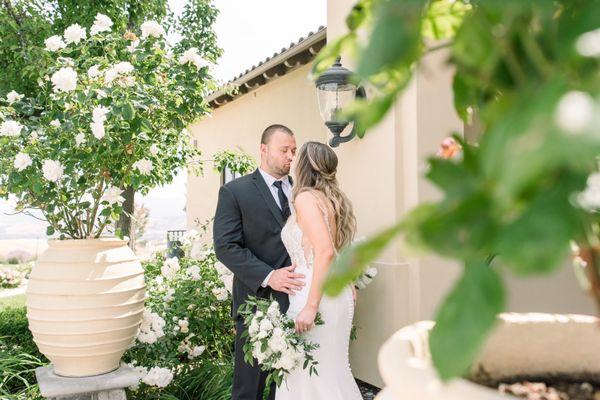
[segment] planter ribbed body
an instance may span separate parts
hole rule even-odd
[[[124,240],[113,238],[49,241],[49,247],[38,259],[31,273],[26,293],[29,326],[39,350],[52,362],[56,374],[69,377],[91,376],[106,373],[118,368],[122,355],[132,342],[141,321],[144,309],[145,289],[143,270],[140,262]]]

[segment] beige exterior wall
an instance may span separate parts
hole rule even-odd
[[[325,137],[316,99],[316,89],[308,79],[311,65],[305,65],[234,101],[214,110],[211,118],[205,118],[189,127],[203,154],[203,159],[210,159],[217,151],[239,149],[251,155],[259,163],[260,137],[264,128],[275,123],[280,123],[289,127],[295,134],[299,144],[311,140],[323,141]],[[220,184],[220,175],[213,170],[213,165],[206,162],[203,176],[189,176],[188,181],[187,206],[187,226],[193,228],[195,220],[205,221],[213,218]]]
[[[451,85],[452,73],[445,65],[447,53],[440,51],[428,56],[415,78],[384,121],[368,133],[365,139],[342,144],[335,150],[340,160],[338,176],[342,188],[353,201],[358,220],[359,236],[369,235],[397,221],[418,203],[434,199],[440,194],[423,178],[426,165],[426,157],[436,152],[441,140],[453,132],[463,132],[463,125],[453,110]],[[377,355],[382,343],[401,327],[418,320],[432,318],[439,303],[462,269],[457,263],[431,256],[413,255],[398,242],[386,250],[375,264],[380,274],[368,288],[360,293],[355,320],[358,330],[358,339],[351,345],[351,364],[356,377],[377,386],[382,385],[377,366]],[[307,78],[310,68],[308,64],[214,111],[213,116],[194,124],[191,129],[206,158],[210,158],[217,150],[239,148],[258,159],[260,133],[268,124],[279,123],[287,125],[296,133],[298,144],[311,140],[326,141],[327,131],[319,115],[314,85]],[[592,305],[578,289],[573,275],[566,269],[551,277],[523,280],[507,277],[510,295],[508,309],[514,311],[574,312],[592,313]],[[204,176],[188,178],[188,227],[192,227],[195,219],[206,220],[213,217],[221,178],[207,165]],[[329,41],[345,32],[345,18],[355,0],[328,0],[328,35]],[[351,60],[342,59],[344,66],[352,68]]]

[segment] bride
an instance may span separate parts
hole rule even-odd
[[[322,289],[329,267],[337,251],[351,242],[356,231],[356,222],[351,203],[340,189],[336,179],[337,157],[329,146],[316,142],[307,142],[298,151],[295,162],[295,178],[292,199],[291,215],[281,233],[283,242],[296,268],[295,272],[306,275],[305,287],[290,298],[290,306],[287,313],[295,322],[297,331],[305,334],[308,340],[320,346],[313,352],[319,374],[310,376],[307,370],[299,368],[288,375],[285,382],[276,392],[276,400],[362,400],[361,395],[350,369],[348,351],[354,310],[355,294],[352,284],[345,288],[339,296],[334,298],[323,296]],[[317,311],[321,314],[324,325],[314,326]]]

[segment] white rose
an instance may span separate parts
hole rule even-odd
[[[555,114],[555,121],[559,127],[566,132],[575,134],[584,131],[590,124],[594,115],[594,108],[595,106],[593,98],[587,93],[579,91],[571,91],[563,96],[559,102]]]
[[[57,182],[62,177],[63,173],[63,169],[62,165],[58,162],[53,160],[45,160],[42,169],[44,178],[52,182]]]
[[[233,281],[234,277],[233,274],[223,274],[225,275],[220,275],[220,278],[224,285],[227,291],[231,294],[233,289]]]
[[[152,344],[156,342],[158,340],[157,336],[154,332],[150,331],[146,332],[140,331],[137,336],[137,340],[142,343],[148,344]]]
[[[600,28],[587,32],[583,34],[577,39],[576,44],[576,49],[582,56],[600,58]]]
[[[75,43],[79,43],[81,40],[86,38],[86,32],[85,28],[83,28],[78,24],[73,24],[67,28],[64,32],[64,36],[66,44]]]
[[[105,132],[104,125],[102,121],[96,122],[97,121],[90,123],[92,133],[96,138],[100,140],[101,139],[105,136]]]
[[[11,120],[8,120],[3,122],[0,126],[0,136],[10,136],[12,137],[19,136],[23,127],[21,124],[15,121]]]
[[[106,120],[106,116],[110,111],[110,109],[106,107],[102,106],[98,106],[93,109],[92,114],[92,118],[94,122],[102,122]]]
[[[212,291],[212,292],[219,301],[223,301],[227,300],[228,296],[228,291],[224,288],[214,288]]]
[[[137,169],[142,175],[148,175],[152,172],[153,166],[152,161],[146,159],[142,159],[137,161],[133,164],[133,168]]]
[[[142,38],[146,38],[149,36],[157,37],[157,38],[165,35],[165,32],[163,28],[158,22],[154,21],[150,20],[152,21],[147,21],[142,24],[141,26],[142,34]]]
[[[63,41],[61,37],[57,35],[49,37],[44,41],[46,50],[54,52],[66,47],[66,45]]]
[[[589,211],[594,211],[600,209],[600,172],[595,172],[588,177],[587,181],[587,185],[584,191],[578,195],[577,199],[581,207]]]
[[[194,265],[189,267],[188,267],[186,271],[191,280],[196,281],[200,280],[201,278],[200,273],[200,269],[198,266]]]
[[[79,146],[84,143],[85,139],[85,134],[83,133],[79,133],[75,138],[76,145]]]
[[[23,94],[20,94],[13,90],[7,94],[7,98],[6,101],[10,104],[12,104],[21,100],[24,96]]]
[[[57,119],[50,121],[50,125],[56,128],[60,127],[61,124],[60,123]]]
[[[189,331],[189,322],[187,319],[183,319],[178,321],[178,324],[180,328],[182,333],[188,333]]]
[[[99,99],[102,99],[107,97],[107,93],[105,91],[98,89],[97,88],[96,93]]]
[[[184,52],[179,59],[179,63],[182,65],[187,63],[189,64],[193,64],[198,70],[203,67],[209,66],[209,63],[201,57],[198,53],[198,48],[192,47]]]
[[[135,85],[135,77],[131,76],[123,76],[125,77],[121,77],[117,80],[117,84],[122,87],[131,87]]]
[[[102,74],[102,73],[99,69],[99,65],[94,65],[88,69],[87,73],[89,78],[92,79],[96,78]]]
[[[156,144],[152,144],[149,150],[151,154],[155,156],[157,155],[159,150],[157,145]]]
[[[75,90],[77,83],[77,73],[70,67],[63,67],[52,75],[51,80],[54,86],[54,92],[60,91],[67,92]]]
[[[119,188],[114,186],[109,186],[105,191],[101,198],[101,201],[105,201],[109,203],[111,206],[115,204],[116,204],[120,205],[125,199],[120,195],[124,192]]]
[[[32,161],[31,157],[27,154],[19,152],[15,157],[14,163],[14,167],[19,171],[22,171],[28,167],[32,165]]]
[[[279,305],[276,301],[273,301],[270,305],[267,311],[267,315],[272,319],[277,317],[281,315]]]
[[[248,330],[249,335],[252,337],[256,335],[258,333],[259,329],[259,325],[257,320],[255,319],[257,318],[253,318]]]
[[[120,62],[118,63],[113,67],[115,71],[119,74],[126,74],[134,71],[134,68],[132,64],[128,62],[124,61],[125,62]]]
[[[90,35],[95,35],[102,32],[107,32],[111,31],[111,28],[113,24],[112,20],[107,16],[103,14],[99,13],[95,16],[95,20],[90,30]]]
[[[204,353],[204,352],[206,348],[207,347],[199,345],[201,346],[195,346],[189,353],[189,354],[188,358],[192,359],[197,357]]]
[[[177,257],[173,257],[165,260],[162,267],[161,268],[161,272],[164,277],[168,279],[173,279],[176,274],[179,271],[180,267]]]
[[[154,367],[149,370],[145,377],[141,380],[148,385],[163,388],[169,385],[173,378],[173,373],[167,368]]]
[[[270,320],[268,319],[263,319],[260,324],[260,331],[269,332],[273,329],[273,326]]]
[[[277,336],[273,335],[268,341],[268,345],[273,352],[281,352],[285,350],[287,348],[287,344],[285,338],[281,336]]]
[[[105,71],[104,79],[106,84],[110,86],[112,83],[118,76],[119,75],[117,71],[113,68],[110,68]]]

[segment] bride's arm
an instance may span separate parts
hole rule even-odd
[[[314,254],[314,260],[312,282],[308,297],[307,303],[296,319],[296,328],[298,332],[304,332],[312,328],[322,296],[322,288],[330,265],[334,257],[334,246],[331,239],[325,218],[318,204],[315,196],[308,192],[302,192],[296,198],[294,204],[299,225],[312,247]]]

